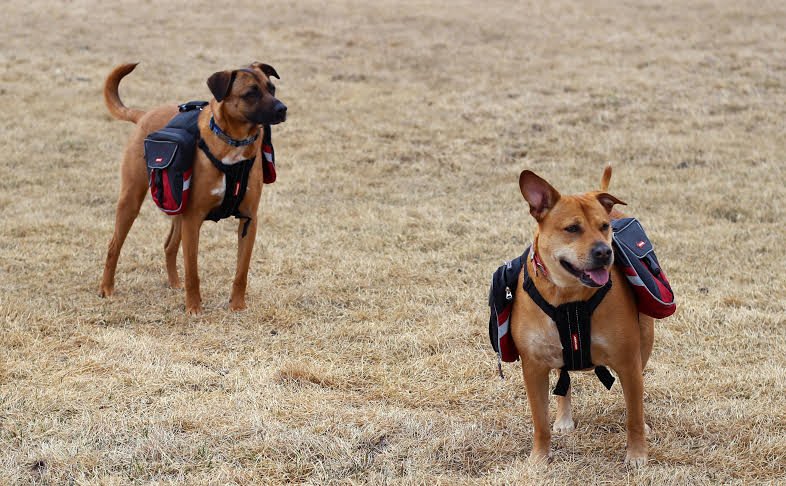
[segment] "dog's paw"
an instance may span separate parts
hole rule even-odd
[[[564,433],[569,433],[575,430],[575,422],[569,416],[564,418],[559,418],[553,423],[552,431],[559,434]]]
[[[625,465],[627,466],[636,468],[643,467],[647,464],[648,458],[647,452],[635,452],[628,450],[626,454],[625,461]]]
[[[644,428],[645,436],[650,436],[652,432],[652,431],[651,427],[647,424],[645,422]]]
[[[538,451],[533,449],[528,459],[530,465],[538,467],[543,467],[548,465],[552,461],[553,455],[551,451]]]
[[[196,305],[186,307],[186,314],[192,316],[197,316],[203,313],[203,309],[200,303]]]
[[[112,296],[113,292],[114,291],[113,286],[109,286],[101,285],[99,291],[99,296],[102,298],[107,298]]]
[[[183,285],[182,284],[179,280],[175,281],[169,281],[168,284],[169,288],[177,290],[183,289]]]
[[[243,301],[231,301],[229,305],[229,310],[235,312],[243,311],[247,309],[247,304]]]

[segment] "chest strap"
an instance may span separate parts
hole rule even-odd
[[[233,216],[239,219],[245,219],[242,233],[242,237],[246,236],[249,225],[252,219],[250,215],[245,215],[239,211],[239,206],[245,195],[247,188],[250,173],[254,163],[255,157],[243,160],[233,164],[225,164],[211,153],[204,139],[200,138],[198,144],[199,147],[217,169],[225,175],[225,191],[223,200],[221,205],[211,210],[206,217],[207,220],[216,221]]]
[[[565,396],[570,385],[569,370],[579,370],[593,367],[591,359],[591,318],[594,311],[606,295],[611,287],[611,278],[604,286],[597,290],[589,300],[566,303],[555,307],[546,301],[538,291],[528,272],[527,256],[531,250],[531,246],[524,253],[524,271],[523,288],[540,309],[555,322],[559,333],[563,354],[564,365],[561,369],[558,381],[553,391],[555,395]],[[597,377],[606,388],[610,389],[615,380],[606,367],[602,366],[595,366],[594,370]]]

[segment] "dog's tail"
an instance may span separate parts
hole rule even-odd
[[[126,107],[121,101],[118,93],[118,89],[121,79],[134,70],[138,63],[132,63],[130,64],[123,64],[116,67],[110,73],[106,79],[103,92],[105,103],[111,115],[120,120],[136,123],[145,113],[144,111]]]
[[[610,163],[604,170],[601,181],[601,188],[600,190],[604,192],[608,190],[612,173],[612,167]]]

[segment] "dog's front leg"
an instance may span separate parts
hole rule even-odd
[[[190,214],[190,215],[182,217],[181,224],[182,246],[183,250],[185,274],[186,312],[193,315],[200,314],[202,310],[199,278],[198,273],[198,254],[199,234],[204,218],[204,214]]]
[[[569,387],[565,396],[557,396],[557,415],[553,427],[553,432],[558,433],[567,433],[573,431],[575,428],[575,423],[572,417],[571,398],[571,387]],[[559,375],[560,370],[556,370],[558,375]]]
[[[246,309],[245,295],[246,294],[248,274],[252,252],[254,246],[257,227],[257,219],[255,216],[249,223],[246,235],[243,237],[243,229],[245,225],[245,221],[241,219],[238,229],[238,248],[236,272],[232,288],[229,309],[233,311],[238,311]]]
[[[645,466],[648,456],[648,446],[646,442],[643,403],[643,378],[640,359],[637,355],[631,362],[616,371],[620,378],[626,405],[627,450],[625,459],[625,463],[636,467]]]
[[[548,380],[549,368],[538,363],[530,361],[525,364],[522,359],[523,374],[534,426],[532,451],[529,457],[531,463],[547,463],[551,456],[550,447],[551,431],[549,425],[548,402],[549,397],[548,392]]]

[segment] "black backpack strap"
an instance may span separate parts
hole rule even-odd
[[[528,257],[531,247],[529,247],[522,256],[524,277],[523,288],[540,309],[556,323],[557,321],[557,309],[546,301],[538,291],[533,280],[529,277],[528,270]],[[563,350],[563,360],[565,364],[561,369],[558,381],[553,391],[555,395],[565,396],[570,386],[570,378],[567,365],[569,358],[566,354],[569,349],[569,329],[564,329],[557,325]]]
[[[220,160],[215,157],[209,149],[204,139],[200,138],[198,142],[198,146],[208,158],[211,162],[217,169],[223,173],[227,172],[226,171],[226,165]]]
[[[561,367],[559,378],[553,391],[553,395],[565,396],[570,386],[570,377],[566,367]],[[596,366],[594,370],[597,377],[608,391],[610,390],[615,380],[613,376],[605,366]]]
[[[538,307],[552,319],[556,321],[556,308],[547,302],[538,291],[533,280],[529,277],[528,270],[528,264],[527,262],[529,253],[532,249],[529,246],[522,256],[523,262],[523,269],[524,275],[523,288],[534,302],[538,305]]]
[[[610,390],[615,380],[613,376],[605,366],[596,366],[594,371],[596,375],[601,382],[607,390]]]
[[[198,118],[202,109],[209,103],[205,101],[191,101],[178,106],[179,113],[173,117],[167,125],[167,127],[174,128],[179,128],[187,131],[196,138],[199,132],[198,122]]]
[[[523,288],[540,309],[554,321],[557,327],[563,352],[564,365],[560,370],[560,375],[553,391],[555,395],[565,396],[570,386],[570,377],[568,371],[574,369],[585,369],[593,366],[591,359],[591,333],[591,317],[595,310],[611,288],[611,279],[602,287],[586,302],[572,302],[555,307],[546,301],[538,291],[533,281],[529,276],[528,271],[527,256],[531,250],[530,246],[522,256],[524,263],[524,277]],[[615,380],[606,367],[602,366],[595,366],[595,372],[598,378],[606,388],[610,389]]]
[[[201,110],[210,103],[206,101],[191,101],[178,105],[179,112],[187,112],[195,110]]]
[[[597,307],[604,298],[612,286],[612,281],[610,277],[606,284],[597,291],[595,293],[587,302],[587,304],[590,315],[594,312]]]
[[[225,164],[211,153],[206,143],[200,138],[198,144],[199,147],[217,169],[225,175],[225,191],[224,198],[220,206],[211,210],[206,219],[216,222],[231,216],[246,220],[242,232],[242,237],[246,236],[252,217],[239,212],[238,208],[245,195],[251,170],[255,161],[255,157],[248,159],[229,165]],[[238,189],[237,194],[233,189],[236,185]]]
[[[553,395],[566,396],[568,390],[570,386],[570,377],[567,369],[564,365],[560,370],[559,378],[553,391]]]

